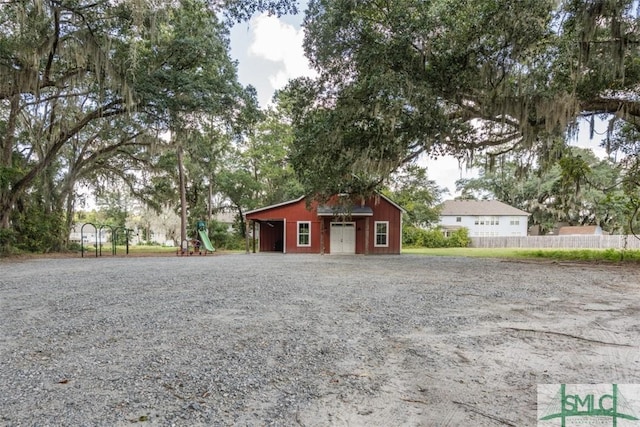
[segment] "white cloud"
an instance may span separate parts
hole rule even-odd
[[[279,66],[279,70],[269,76],[269,81],[274,90],[282,89],[290,79],[303,76],[312,77],[316,75],[315,71],[309,68],[308,61],[304,55],[303,44],[304,32],[302,28],[297,28],[283,22],[276,17],[262,14],[252,20],[251,25],[253,35],[249,49],[249,54],[275,63]]]
[[[478,172],[473,169],[468,169],[453,156],[445,155],[434,159],[423,157],[419,162],[420,165],[427,168],[427,175],[429,179],[435,181],[438,186],[448,190],[443,195],[443,200],[448,200],[460,195],[460,191],[456,191],[455,181],[462,178],[474,178],[478,177]]]

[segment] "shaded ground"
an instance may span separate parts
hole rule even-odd
[[[240,255],[195,257],[36,259],[0,263],[0,425],[203,425],[522,426],[536,425],[536,384],[561,383],[640,383],[640,271],[627,267],[515,262],[483,259],[392,256]]]

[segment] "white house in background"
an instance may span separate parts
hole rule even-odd
[[[234,230],[235,221],[237,213],[236,211],[223,210],[215,214],[214,219],[217,222],[226,226],[227,232],[232,233]]]
[[[105,244],[109,241],[108,238],[111,232],[104,228],[98,231],[93,225],[87,224],[83,229],[84,223],[74,223],[70,231],[69,238],[69,242],[76,243],[80,243],[84,239],[84,244],[95,244],[96,242],[100,244]]]
[[[527,236],[527,230],[529,213],[513,207],[497,200],[449,200],[442,203],[439,224],[446,233],[452,232],[463,227],[469,229],[469,237],[500,236]]]

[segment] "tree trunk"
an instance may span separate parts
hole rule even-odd
[[[118,116],[127,112],[127,108],[120,108],[121,100],[114,100],[87,113],[70,129],[64,132],[51,141],[50,146],[41,154],[42,158],[32,166],[30,166],[22,177],[12,184],[11,188],[0,188],[0,228],[10,228],[9,219],[14,207],[16,201],[34,181],[50,164],[56,160],[58,155],[64,144],[97,119]],[[13,139],[13,135],[14,131],[6,132],[7,136],[2,142],[2,155],[5,156],[5,152],[12,151]],[[4,162],[11,165],[11,157],[8,159],[0,159],[3,163],[0,166],[5,166]],[[19,111],[19,97],[15,100],[16,110],[16,115]],[[11,102],[13,113],[14,98],[12,98]],[[7,130],[9,131],[11,125],[9,122]]]
[[[0,176],[9,173],[13,166],[12,155],[13,157],[13,145],[15,138],[16,121],[20,108],[20,94],[14,94],[10,100],[10,110],[4,138],[0,139]],[[0,229],[10,229],[10,219],[15,201],[12,196],[12,192],[8,183],[12,179],[6,176],[6,179],[0,180],[5,182],[0,189]]]
[[[181,238],[180,242],[181,246],[184,241],[187,240],[187,208],[186,185],[186,179],[184,171],[184,167],[183,150],[181,144],[177,144],[177,158],[179,177],[179,185],[181,208]]]
[[[212,218],[212,213],[213,193],[213,185],[211,180],[209,180],[208,189],[208,201],[207,220],[208,224],[211,222]]]
[[[62,238],[61,247],[65,250],[69,248],[69,236],[72,228],[74,224],[75,202],[75,196],[72,190],[66,196],[66,205],[65,226],[63,231],[65,234]]]
[[[235,205],[239,215],[240,227],[241,232],[243,238],[246,237],[246,228],[243,211],[242,207],[237,204]]]

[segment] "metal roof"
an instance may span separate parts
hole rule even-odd
[[[259,212],[268,210],[274,208],[284,206],[290,204],[296,203],[304,199],[306,197],[304,196],[299,197],[299,198],[268,206],[261,208],[256,209],[245,212],[245,216],[249,214],[251,214]]]
[[[299,202],[305,198],[305,196],[298,197],[299,198],[268,206],[248,211],[244,213],[245,217],[247,215],[265,211],[275,208]],[[398,205],[387,197],[380,193],[376,193],[376,196],[383,198],[385,200],[402,212],[406,212],[402,207]],[[334,215],[333,210],[330,214],[326,212],[324,215],[320,213],[320,206],[318,209],[318,215],[321,216]],[[354,215],[355,209],[356,211],[356,206],[354,206],[351,212],[351,215]],[[363,211],[359,216],[368,216]],[[367,207],[367,209],[371,210],[371,216],[372,214],[371,208]],[[361,209],[358,205],[357,209]]]
[[[363,206],[355,205],[348,208],[341,206],[333,206],[323,205],[317,207],[317,216],[373,216],[373,211],[371,207],[367,206]]]
[[[464,215],[479,216],[483,215],[502,216],[528,216],[528,213],[497,200],[449,200],[442,203],[440,216],[460,216]]]

